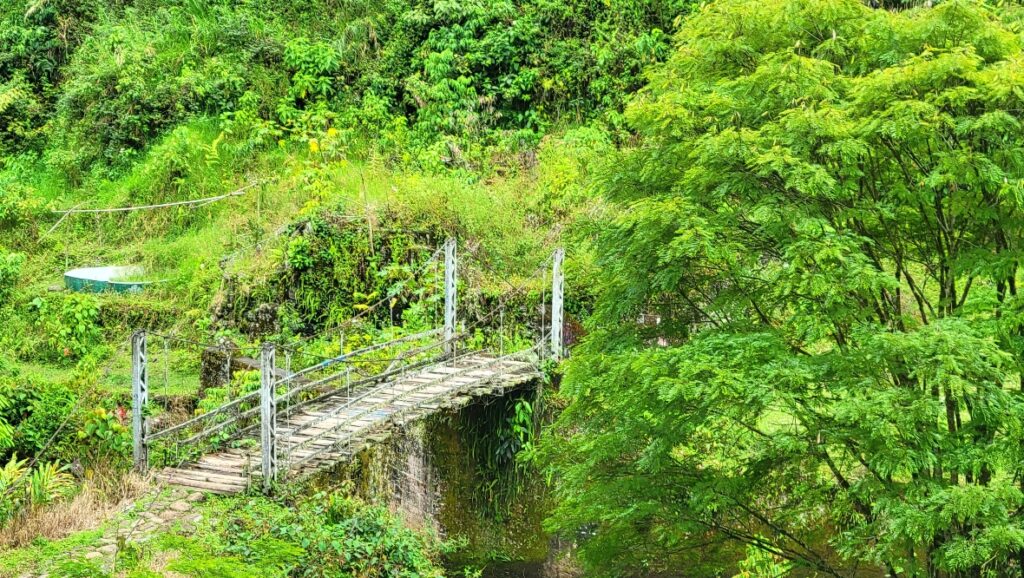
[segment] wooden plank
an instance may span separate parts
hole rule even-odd
[[[180,478],[169,476],[167,477],[160,477],[161,481],[170,485],[186,487],[201,490],[212,493],[228,495],[240,493],[245,490],[245,486],[229,485],[198,481],[185,478]]]
[[[171,468],[161,471],[161,474],[176,477],[193,479],[198,481],[229,484],[238,484],[245,485],[245,478],[239,473],[235,475],[215,474],[208,472],[197,470]]]
[[[227,468],[221,465],[214,465],[207,463],[201,461],[189,464],[176,469],[186,469],[205,472],[216,475],[231,476],[241,476],[244,469],[240,463],[237,467]]]
[[[243,464],[247,459],[242,455],[223,453],[216,453],[214,454],[208,454],[202,457],[199,461],[207,461],[211,463],[234,464]]]
[[[260,453],[258,448],[253,448],[252,450],[230,449],[221,453],[226,453],[243,460],[249,460],[250,463],[259,463],[260,457]]]
[[[206,483],[225,485],[245,486],[247,480],[240,475],[233,476],[213,475],[197,471],[181,470],[172,469],[161,471],[159,476],[166,478],[173,478],[181,480],[189,480]]]
[[[307,437],[303,439],[295,439],[293,444],[289,445],[284,448],[288,452],[299,451],[306,448],[318,447],[322,448],[332,445],[336,440],[342,438],[335,438],[328,436],[323,437]],[[305,444],[300,448],[300,444]]]

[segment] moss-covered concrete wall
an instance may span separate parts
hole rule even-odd
[[[448,560],[455,569],[468,566],[509,569],[509,574],[488,572],[484,575],[549,576],[559,545],[543,531],[542,522],[548,510],[550,496],[546,485],[535,468],[518,460],[517,455],[524,444],[532,442],[528,434],[512,425],[518,415],[522,419],[524,404],[532,408],[538,389],[532,385],[511,392],[500,398],[482,398],[460,409],[440,413],[395,432],[388,441],[364,450],[351,462],[321,477],[316,483],[327,485],[349,484],[354,492],[368,501],[388,504],[402,513],[409,524],[463,545]]]

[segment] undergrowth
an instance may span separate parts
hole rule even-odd
[[[204,343],[230,343],[251,357],[263,341],[311,340],[307,350],[322,355],[437,325],[441,307],[439,269],[420,267],[448,235],[461,239],[461,318],[472,324],[501,302],[508,312],[474,337],[476,344],[518,348],[532,342],[544,289],[537,267],[567,238],[586,240],[592,220],[604,210],[585,184],[595,163],[624,138],[622,112],[646,65],[666,58],[670,31],[692,3],[688,0],[443,2],[392,0],[384,2],[172,0],[52,0],[29,3],[0,0],[0,463],[10,465],[15,495],[27,496],[31,478],[53,481],[36,496],[0,505],[10,520],[51,502],[72,503],[97,472],[124,472],[130,464],[130,370],[127,339],[138,328],[151,330],[153,414],[170,419],[206,411],[218,401],[216,388],[200,387]],[[153,283],[140,295],[76,294],[64,290],[62,275],[71,268],[136,264]],[[571,286],[589,287],[590,262],[584,248],[568,271]],[[98,516],[121,496],[105,489],[92,496]],[[569,310],[585,314],[591,297],[582,289],[568,298]],[[94,213],[63,212],[169,204],[164,208]],[[88,567],[71,562],[60,573],[90,575]],[[343,346],[336,328],[369,310],[359,324],[346,326]],[[209,198],[218,200],[188,206],[172,203]],[[370,311],[372,303],[386,298],[387,306]]]
[[[108,578],[114,576],[136,578],[170,575],[200,578],[247,578],[253,576],[272,578],[316,578],[417,576],[426,578],[443,576],[439,563],[441,554],[456,546],[406,528],[401,520],[385,507],[367,504],[342,493],[321,493],[290,501],[249,496],[212,500],[198,507],[203,519],[193,531],[186,532],[172,528],[144,542],[131,541],[119,544],[114,568],[110,569],[84,555],[99,544],[102,531],[88,531],[54,542],[40,541],[29,548],[0,555],[0,572],[47,572],[67,578],[77,576]]]

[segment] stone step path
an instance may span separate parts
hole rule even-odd
[[[366,446],[386,439],[392,427],[420,419],[436,412],[465,405],[475,397],[487,395],[500,395],[511,388],[539,378],[539,372],[532,363],[477,354],[418,369],[376,385],[350,392],[342,389],[332,395],[295,410],[279,409],[277,426],[279,478],[286,480],[302,478],[345,461]],[[260,474],[262,458],[256,437],[246,443],[249,449],[233,448],[206,455],[191,463],[158,471],[156,477],[169,485],[196,491],[228,495],[245,491]]]
[[[138,499],[112,522],[108,524],[103,536],[98,542],[81,553],[81,558],[101,567],[106,571],[112,571],[120,544],[129,543],[136,545],[144,544],[154,538],[174,529],[190,532],[200,520],[200,514],[195,512],[195,506],[207,497],[204,493],[179,487],[166,488],[158,486],[148,494]]]

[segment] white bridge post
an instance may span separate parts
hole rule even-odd
[[[132,352],[132,420],[133,442],[133,463],[137,472],[144,473],[148,470],[148,450],[147,443],[148,425],[145,413],[148,402],[148,379],[146,333],[142,329],[134,333],[131,338]]]
[[[457,284],[457,246],[455,238],[448,238],[445,243],[445,267],[444,286],[445,290],[444,329],[445,355],[453,356],[455,352],[455,346],[453,339],[455,335],[456,319]]]
[[[277,471],[276,415],[275,382],[275,348],[273,344],[267,343],[262,347],[260,360],[261,378],[260,401],[261,405],[261,445],[263,488],[264,492],[270,492],[276,479]]]
[[[563,294],[564,290],[564,278],[563,265],[565,253],[564,249],[560,248],[555,251],[553,259],[552,298],[551,331],[551,355],[556,360],[560,360],[564,352],[563,332],[564,318]]]

